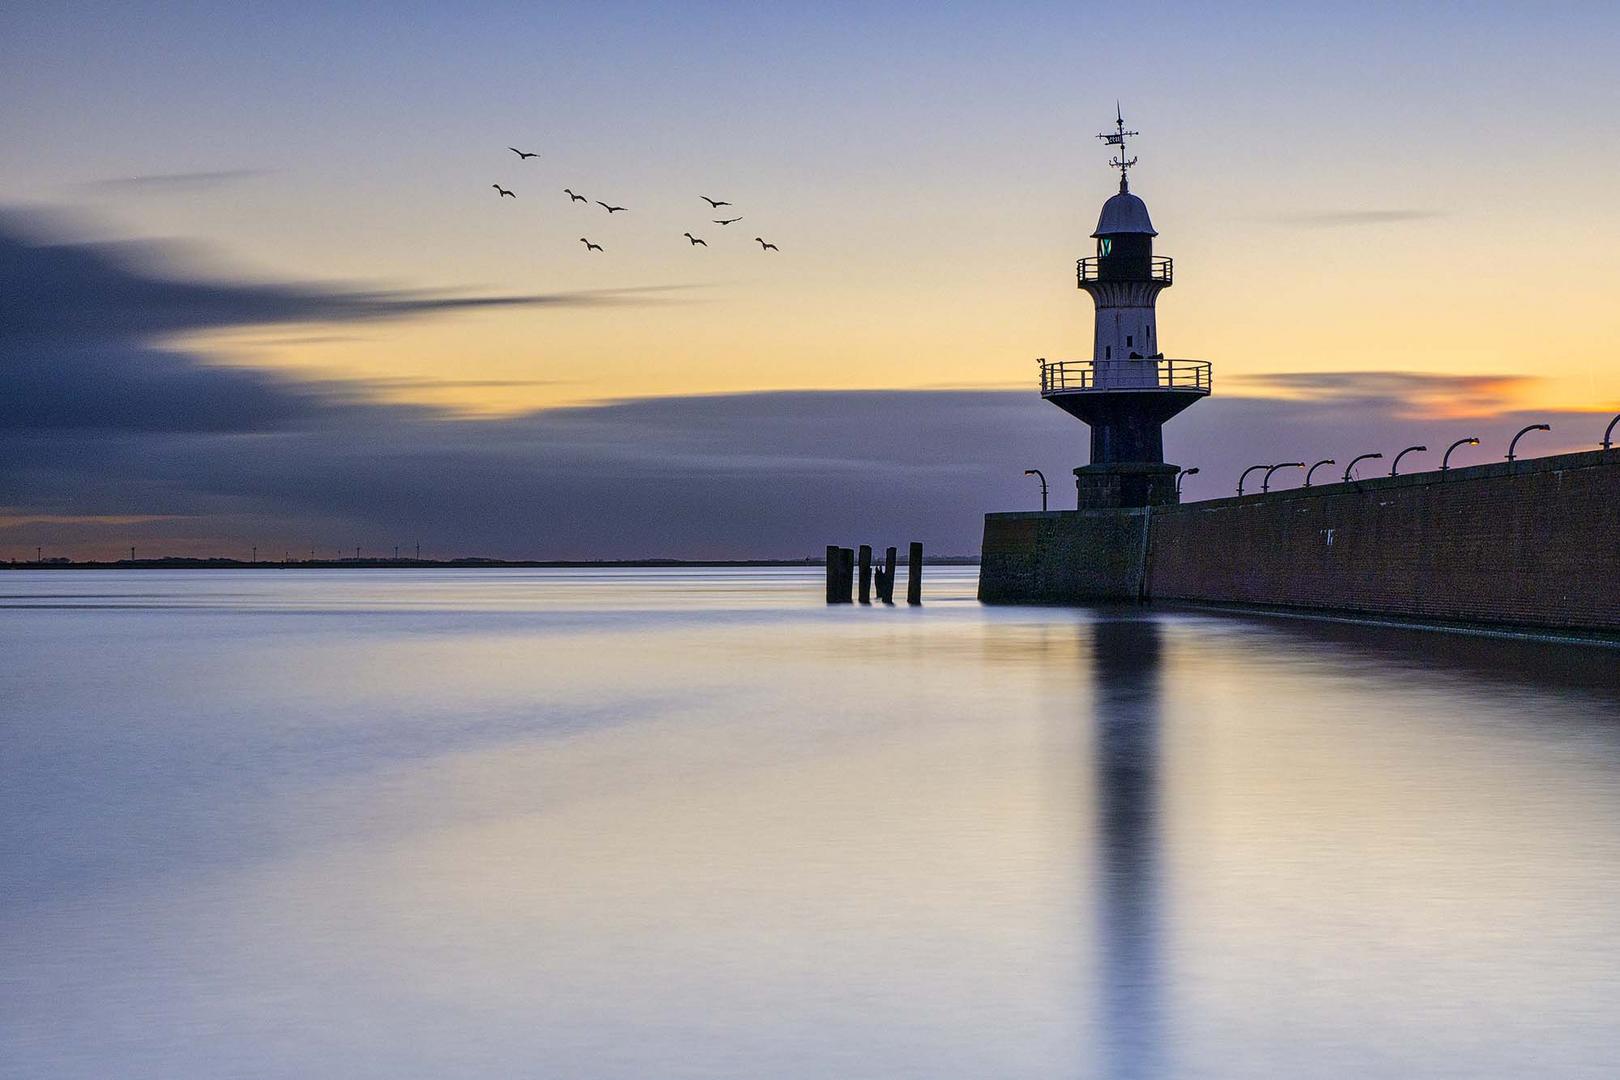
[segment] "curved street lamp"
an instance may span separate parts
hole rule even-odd
[[[1291,467],[1295,467],[1304,468],[1304,462],[1286,462],[1270,466],[1267,470],[1263,478],[1262,487],[1262,493],[1269,491],[1269,481],[1273,473],[1280,468]]]
[[[1024,475],[1029,476],[1033,475],[1039,478],[1041,487],[1042,512],[1047,512],[1048,485],[1043,473],[1038,469],[1025,469]]]
[[[1337,463],[1334,459],[1322,459],[1314,464],[1307,470],[1305,480],[1303,486],[1307,488],[1311,486],[1311,476],[1317,468],[1323,465],[1333,465]]]
[[[1511,465],[1516,459],[1516,446],[1519,440],[1526,434],[1532,431],[1550,431],[1550,424],[1533,424],[1525,427],[1518,432],[1511,441],[1507,460]]]
[[[1243,494],[1243,489],[1244,483],[1249,473],[1258,470],[1271,468],[1265,464],[1259,465],[1253,465],[1244,470],[1240,477],[1237,488],[1237,494],[1240,498]]]
[[[1383,457],[1382,453],[1367,453],[1359,456],[1351,460],[1343,475],[1343,481],[1349,482],[1353,480],[1353,471],[1357,463],[1363,460],[1380,459]]]
[[[1445,451],[1440,471],[1443,472],[1449,470],[1449,458],[1454,450],[1465,445],[1479,445],[1480,441],[1477,437],[1468,437],[1455,442]]]
[[[1617,415],[1608,425],[1606,429],[1602,445],[1602,449],[1606,451],[1612,448],[1612,441],[1611,436],[1617,424],[1620,424],[1620,415]]]
[[[1191,467],[1193,468],[1183,470],[1177,475],[1175,491],[1179,499],[1182,488],[1182,483],[1185,477],[1199,473],[1200,467]]]
[[[1427,447],[1423,445],[1419,445],[1406,448],[1396,455],[1391,467],[1390,476],[1397,476],[1397,471],[1400,460],[1407,454],[1413,452],[1427,452]]]

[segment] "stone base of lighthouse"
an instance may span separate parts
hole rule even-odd
[[[1113,463],[1082,466],[1074,469],[1077,491],[1077,510],[1099,510],[1169,505],[1180,502],[1176,487],[1176,478],[1180,470],[1178,466],[1160,463]]]

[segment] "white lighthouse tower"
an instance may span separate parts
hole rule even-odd
[[[1163,461],[1162,428],[1165,422],[1210,392],[1210,366],[1206,361],[1167,359],[1161,347],[1156,307],[1158,294],[1173,283],[1173,260],[1153,253],[1154,230],[1145,202],[1129,190],[1128,173],[1138,160],[1127,156],[1127,139],[1139,133],[1126,129],[1120,112],[1116,110],[1116,131],[1097,136],[1118,151],[1109,164],[1120,171],[1119,191],[1104,202],[1094,233],[1095,255],[1077,260],[1078,286],[1090,295],[1095,305],[1093,356],[1089,361],[1041,361],[1043,396],[1091,426],[1091,464],[1075,469],[1080,509],[1148,506],[1177,501],[1174,480],[1178,468]]]

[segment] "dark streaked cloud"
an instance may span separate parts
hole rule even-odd
[[[26,217],[0,213],[0,295],[6,298],[0,313],[0,338],[26,337],[80,344],[87,340],[149,341],[162,335],[188,331],[262,325],[350,323],[494,307],[571,307],[648,302],[682,287],[670,286],[544,294],[469,294],[438,290],[371,289],[316,283],[273,283],[177,275],[178,252],[156,244],[64,243],[32,234]]]
[[[507,388],[570,385],[574,380],[546,379],[471,379],[436,378],[425,376],[374,376],[359,378],[346,378],[336,383],[339,387],[361,389],[376,393],[431,390]]]
[[[1231,377],[1230,381],[1252,390],[1316,402],[1358,406],[1372,406],[1413,417],[1485,415],[1506,411],[1537,380],[1535,376],[1511,373],[1464,375],[1386,371],[1335,371],[1276,373]]]
[[[514,418],[469,420],[406,408],[362,406],[345,415],[329,404],[254,430],[93,431],[84,429],[0,431],[0,452],[10,464],[0,502],[12,516],[80,516],[84,523],[0,527],[0,545],[25,555],[35,543],[197,551],[197,536],[217,538],[203,549],[253,545],[328,552],[360,544],[373,551],[420,539],[430,553],[569,558],[804,556],[829,543],[922,541],[941,553],[975,551],[984,510],[1029,508],[1038,495],[1021,470],[1038,466],[1053,480],[1053,506],[1073,505],[1068,470],[1085,460],[1086,429],[1028,391],[780,392],[650,399],[542,411]],[[1460,451],[1454,464],[1499,459],[1516,427],[1537,420],[1554,424],[1537,453],[1597,443],[1606,417],[1569,413],[1504,413],[1465,421],[1409,418],[1378,407],[1225,396],[1201,403],[1166,427],[1169,460],[1202,469],[1186,486],[1192,499],[1227,494],[1244,466],[1262,461],[1337,459],[1478,435],[1485,445]],[[92,518],[154,516],[145,523],[97,525]]]
[[[1394,224],[1434,219],[1444,216],[1441,211],[1419,208],[1389,208],[1381,209],[1305,212],[1278,215],[1265,218],[1268,222],[1304,228],[1327,228]]]
[[[67,430],[170,432],[261,432],[295,423],[356,423],[355,412],[378,394],[424,387],[418,380],[299,380],[251,369],[218,367],[164,345],[165,339],[181,332],[281,324],[328,326],[507,306],[568,307],[658,302],[675,287],[547,294],[484,295],[413,290],[370,290],[341,285],[270,283],[178,272],[175,252],[160,246],[53,240],[33,219],[0,213],[0,368],[6,391],[0,395],[0,431]],[[465,380],[447,380],[443,385],[472,385]]]
[[[241,168],[225,170],[136,175],[109,178],[87,182],[81,186],[87,189],[107,193],[151,194],[188,193],[230,185],[272,174],[274,170]]]

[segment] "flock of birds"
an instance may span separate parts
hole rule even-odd
[[[712,212],[724,207],[731,207],[732,203],[702,195],[701,199],[708,204]],[[595,204],[602,207],[610,215],[627,211],[626,207],[613,205],[601,200],[595,200]],[[517,198],[516,193],[498,184],[491,184],[499,198]],[[562,192],[569,197],[570,202],[588,203],[593,201],[565,187]],[[518,156],[520,161],[539,157],[538,152],[529,152],[508,146],[509,150]],[[761,246],[762,252],[780,251],[777,246],[757,236],[753,239]],[[585,245],[586,251],[603,252],[603,247],[582,236],[578,241]],[[682,233],[691,246],[708,246],[706,241],[688,232]],[[711,219],[713,223],[722,226],[729,226],[742,220],[741,215],[722,219]]]

